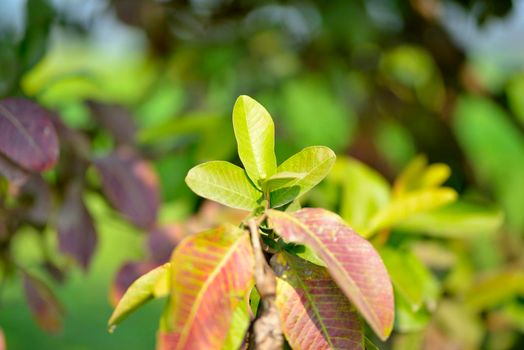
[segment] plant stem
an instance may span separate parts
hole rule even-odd
[[[283,338],[279,313],[276,304],[276,279],[273,271],[266,261],[261,245],[257,222],[253,217],[248,222],[248,226],[251,236],[251,240],[254,251],[255,261],[255,280],[256,286],[261,298],[261,303],[262,311],[259,317],[255,321],[253,327],[252,347],[257,350],[281,350],[283,346]]]

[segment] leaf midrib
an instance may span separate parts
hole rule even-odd
[[[291,221],[295,223],[300,227],[322,247],[326,248],[325,244],[312,233],[307,226],[293,216],[284,213],[273,210],[271,211],[281,214],[286,217],[289,217]],[[352,285],[351,284],[352,289],[356,288],[359,293],[362,294],[358,286],[350,275],[346,273],[346,272],[342,265],[338,261],[338,260],[334,255],[330,253],[328,249],[324,249],[325,254],[329,256],[336,266],[339,271],[340,271],[351,281]],[[361,299],[364,303],[366,305],[367,309],[374,320],[377,324],[381,325],[382,323],[377,315],[367,301],[367,299],[362,297]],[[322,255],[322,252],[317,252],[317,254]],[[341,287],[342,291],[345,289]],[[379,333],[384,333],[383,331]]]
[[[326,339],[331,349],[334,349],[334,345],[331,340],[331,338],[329,334],[318,309],[314,300],[309,291],[309,287],[304,283],[300,277],[296,268],[291,265],[293,265],[290,260],[286,259],[288,263],[293,269],[298,282],[304,291],[307,298],[315,315],[318,319],[322,329],[322,333],[324,333]]]
[[[189,330],[196,316],[198,309],[200,308],[201,302],[208,289],[211,284],[215,279],[224,266],[229,260],[231,256],[235,251],[237,246],[242,242],[242,239],[245,239],[245,235],[241,235],[230,247],[230,248],[220,261],[219,263],[202,286],[194,302],[189,315],[188,320],[185,324],[181,332],[181,336],[180,340],[176,349],[179,349],[181,345],[185,343],[189,334]]]
[[[316,170],[330,160],[330,158],[326,158],[321,162],[308,171],[301,177],[297,177],[297,179],[293,181],[290,181],[290,183],[286,185],[288,189],[282,192],[281,196],[283,196],[289,192],[295,185],[303,180],[309,176]],[[275,192],[279,189],[275,189],[271,192]],[[280,187],[283,188],[287,188],[285,187]],[[278,203],[276,204],[281,204],[279,203]]]
[[[0,105],[0,111],[2,111],[7,120],[27,139],[31,147],[36,150],[39,154],[45,158],[46,158],[43,152],[38,146],[34,139],[31,136],[27,130],[23,125],[14,115],[9,109],[1,104]]]

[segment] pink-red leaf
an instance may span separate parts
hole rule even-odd
[[[334,282],[326,269],[289,254],[281,253],[272,258],[271,264],[277,275],[277,294],[276,301],[282,322],[283,331],[292,349],[297,350],[360,349],[364,350],[364,334],[363,325],[356,311],[343,293]]]
[[[219,350],[224,346],[233,318],[234,311],[242,303],[246,303],[246,299],[254,283],[253,279],[254,261],[249,235],[244,231],[231,225],[225,225],[216,229],[191,236],[182,241],[175,251],[171,261],[172,268],[171,301],[168,318],[169,322],[159,337],[158,350],[202,349]]]
[[[159,197],[158,180],[155,172],[150,164],[136,155],[128,148],[121,148],[115,152],[106,156],[94,160],[94,164],[100,173],[102,178],[102,184],[103,190],[110,203],[118,210],[129,220],[137,226],[143,228],[150,228],[155,223],[159,204]]]
[[[24,272],[23,275],[23,283],[26,297],[30,310],[40,326],[47,331],[52,332],[56,332],[61,329],[61,320],[63,315],[63,311],[62,307],[49,287],[41,280]]]
[[[0,350],[6,350],[6,344],[4,334],[2,328],[0,328]]]
[[[50,168],[56,163],[58,158],[59,148],[57,136],[47,111],[35,103],[23,98],[6,98],[0,101],[0,152],[16,164],[27,170],[38,172],[46,170]]]
[[[387,271],[379,255],[371,244],[347,226],[339,216],[324,209],[318,209],[304,208],[292,214],[273,210],[268,211],[270,226],[287,241],[309,245],[326,264],[328,270],[336,283],[366,320],[378,336],[383,340],[387,338],[392,330],[394,315],[393,290]]]
[[[67,185],[64,201],[59,209],[57,226],[59,246],[60,251],[72,257],[82,268],[87,269],[96,247],[97,243],[97,235],[93,220],[88,210],[83,201],[83,184],[79,181],[75,181]]]

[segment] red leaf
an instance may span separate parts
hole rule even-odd
[[[65,197],[60,209],[58,216],[58,222],[57,226],[60,251],[70,256],[78,262],[82,268],[87,269],[97,244],[97,236],[95,227],[91,216],[82,199],[83,193],[83,186],[81,182],[77,181],[69,184],[66,190]]]
[[[271,264],[277,275],[277,296],[276,301],[282,322],[283,331],[292,349],[299,350],[346,349],[364,349],[364,334],[363,325],[356,311],[343,293],[334,282],[326,269],[289,254],[279,254],[272,257]]]
[[[244,231],[232,225],[228,225],[187,237],[176,249],[171,260],[172,271],[171,296],[171,305],[169,310],[167,330],[160,332],[158,350],[203,349],[222,349],[228,335],[235,309],[246,299],[254,283],[253,279],[254,261],[249,235]]]
[[[155,263],[162,264],[169,261],[174,249],[186,234],[184,228],[179,224],[171,224],[165,225],[153,229],[148,235],[147,242],[151,258]]]
[[[0,152],[16,164],[30,171],[35,171],[39,172],[49,169],[57,162],[59,150],[58,141],[55,130],[50,119],[49,114],[46,110],[34,103],[26,99],[20,98],[6,98],[0,101]]]
[[[143,228],[150,228],[155,223],[159,204],[159,197],[158,180],[154,171],[151,165],[137,156],[129,148],[122,148],[117,151],[107,156],[101,158],[95,159],[94,163],[101,175],[103,190],[109,201],[112,205],[137,226]]]
[[[384,340],[388,337],[392,329],[394,316],[393,289],[387,271],[379,255],[370,243],[364,239],[347,226],[339,216],[326,210],[306,208],[291,214],[273,210],[268,211],[270,226],[287,241],[308,245],[325,263],[333,279],[370,325],[377,335]]]
[[[159,265],[151,262],[127,262],[118,270],[111,288],[110,295],[110,301],[113,306],[116,306],[126,291],[131,285],[131,284],[141,276],[152,270]]]
[[[42,281],[24,272],[23,275],[23,283],[26,297],[30,310],[40,326],[47,331],[52,332],[58,332],[61,328],[61,319],[63,315],[63,310],[51,289]]]

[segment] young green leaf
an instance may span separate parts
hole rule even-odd
[[[307,350],[326,349],[364,349],[364,335],[363,324],[354,308],[334,282],[326,269],[309,263],[301,259],[285,253],[280,253],[271,258],[271,264],[277,275],[277,290],[276,303],[279,310],[284,334],[287,340],[293,349]]]
[[[349,225],[358,232],[364,229],[373,215],[379,210],[387,205],[390,200],[390,191],[388,182],[377,172],[359,161],[347,157],[338,158],[332,170],[327,179],[342,185],[342,192],[340,196],[340,214]]]
[[[185,181],[192,191],[201,196],[215,201],[230,207],[247,210],[254,210],[259,206],[258,201],[262,198],[262,193],[255,188],[246,176],[244,170],[237,166],[225,161],[211,161],[199,165],[192,168],[187,175]]]
[[[304,173],[288,172],[280,172],[275,174],[268,179],[262,182],[262,188],[264,192],[269,191],[269,192],[275,189],[280,188],[285,186],[291,182],[305,175]]]
[[[243,300],[243,301],[239,303],[233,312],[231,321],[231,325],[228,332],[226,339],[222,347],[222,350],[241,349],[242,344],[246,339],[246,333],[249,327],[250,323],[250,318],[248,310],[249,304],[247,300]]]
[[[393,226],[413,215],[440,207],[450,203],[456,200],[457,194],[452,188],[435,188],[427,189],[417,192],[413,192],[394,200],[381,210],[374,215],[369,224],[367,230],[363,232],[363,237],[368,237],[379,230]]]
[[[295,179],[271,191],[270,196],[271,208],[280,207],[292,201],[305,193],[315,186],[326,177],[335,163],[336,157],[333,151],[327,147],[319,146],[312,146],[304,149],[292,156],[279,166],[277,170],[278,173],[297,173],[302,174]]]
[[[413,233],[422,233],[431,235],[436,237],[463,238],[476,237],[479,235],[487,235],[494,234],[504,221],[504,213],[498,208],[492,205],[487,205],[464,200],[460,200],[455,203],[427,212],[420,213],[407,218],[396,226],[403,231]]]
[[[291,214],[274,210],[268,210],[269,224],[285,241],[309,245],[325,263],[330,274],[339,287],[363,316],[378,336],[383,340],[387,338],[392,330],[394,313],[392,286],[386,269],[380,257],[371,244],[347,226],[339,216],[324,209],[317,209],[305,208]]]
[[[115,326],[121,322],[131,313],[148,301],[154,298],[162,297],[167,295],[169,291],[170,263],[166,263],[150,271],[136,280],[127,290],[120,300],[108,322],[109,329],[112,330]]]
[[[384,247],[379,250],[380,254],[388,271],[396,291],[402,295],[413,311],[419,310],[425,304],[430,309],[434,309],[440,294],[440,287],[437,280],[426,267],[412,252],[398,249]]]
[[[181,242],[175,251],[172,258],[171,301],[168,312],[170,316],[167,318],[159,337],[159,350],[206,349],[222,349],[230,337],[228,333],[235,319],[235,313],[239,305],[247,302],[247,298],[254,284],[254,259],[249,236],[246,232],[232,225],[224,225],[216,229],[190,236]]]
[[[260,180],[264,180],[272,176],[276,171],[276,157],[274,151],[274,125],[270,115],[265,108],[249,96],[242,95],[237,100],[234,106],[233,113],[233,125],[238,147],[238,153],[249,177],[257,187]]]

